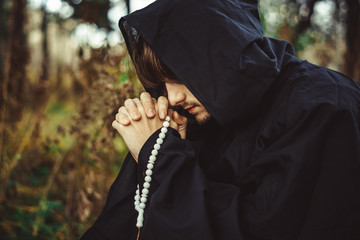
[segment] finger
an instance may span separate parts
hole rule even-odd
[[[127,111],[130,115],[132,119],[136,121],[141,119],[141,115],[135,102],[134,99],[127,99],[124,103],[124,105]]]
[[[179,125],[187,125],[187,123],[188,119],[186,117],[182,116],[176,111],[174,111],[173,116],[173,120]]]
[[[173,117],[174,123],[175,121],[178,126],[178,131],[182,139],[185,139],[186,137],[186,132],[188,119],[186,117],[182,116],[176,111],[175,110],[173,114]]]
[[[168,109],[168,99],[166,97],[162,96],[161,95],[158,99],[158,101],[159,115],[160,119],[164,120],[166,118],[166,114]]]
[[[158,106],[157,102],[155,98],[152,98],[152,101],[155,107],[155,111],[158,112],[159,112]]]
[[[152,101],[155,107],[155,112],[158,113],[159,112],[158,103],[157,105],[157,100],[154,98],[152,98]]]
[[[123,113],[117,113],[115,117],[115,120],[121,124],[125,126],[129,125],[130,124],[130,120],[128,115]]]
[[[156,112],[155,111],[155,105],[153,103],[151,95],[147,92],[143,92],[142,94],[141,92],[140,99],[143,106],[147,117],[152,118],[154,117]]]
[[[115,120],[112,122],[112,127],[115,129],[121,134],[121,128],[123,127],[120,123]]]
[[[126,109],[125,106],[123,106],[118,109],[118,113],[115,117],[115,119],[119,122],[124,125],[127,125],[131,123],[131,119],[132,119],[130,115]]]
[[[174,111],[175,110],[169,109],[167,114],[170,118],[169,124],[171,125],[169,126],[178,131],[178,126],[176,122],[174,120],[173,122],[173,117]]]
[[[141,102],[138,98],[134,98],[136,99],[133,99],[135,104],[136,104],[137,108],[141,115],[146,115],[145,112],[144,108]]]

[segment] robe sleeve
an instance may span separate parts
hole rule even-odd
[[[245,192],[241,181],[232,184],[209,181],[199,165],[196,152],[191,142],[180,138],[179,134],[174,129],[170,129],[160,150],[154,167],[149,195],[144,217],[144,226],[141,231],[140,239],[150,240],[154,239],[191,240],[205,239],[210,240],[225,239],[229,240],[296,239],[306,240],[331,239],[356,240],[359,235],[360,212],[359,207],[360,197],[359,158],[359,126],[353,114],[348,111],[329,108],[325,106],[321,106],[288,120],[287,131],[266,144],[262,143],[263,137],[259,136],[257,151],[245,172],[244,183],[247,177],[257,183],[252,191],[247,187]],[[95,239],[136,239],[136,216],[133,204],[137,178],[142,186],[149,155],[160,131],[156,131],[146,142],[140,152],[138,165],[131,168],[125,165],[112,188],[112,192],[103,213],[94,225],[93,235],[101,233],[104,238]],[[126,171],[131,171],[131,177],[124,177]],[[130,184],[125,183],[130,179]]]
[[[203,171],[199,166],[196,153],[191,142],[180,138],[179,134],[173,129],[169,128],[166,138],[159,152],[153,172],[150,190],[150,200],[145,210],[144,225],[140,239],[205,239],[209,240],[216,239],[222,239],[226,236],[232,236],[228,239],[242,239],[239,215],[239,204],[240,188],[231,184],[216,183],[208,181]],[[154,134],[144,145],[139,155],[139,174],[142,175],[142,180],[145,175],[146,166],[149,156],[158,134]]]
[[[136,216],[134,208],[134,192],[135,192],[138,180],[138,175],[137,173],[138,169],[136,161],[133,158],[129,152],[125,159],[118,175],[111,187],[108,194],[106,203],[100,215],[92,226],[82,235],[81,240],[97,240],[120,239],[136,239],[137,231],[135,226]]]
[[[241,182],[235,184],[219,183],[208,180],[198,163],[196,154],[190,142],[180,138],[175,130],[170,130],[157,158],[150,190],[150,200],[145,211],[145,222],[141,239],[235,239],[239,240],[282,239],[341,239],[356,240],[360,235],[360,191],[359,163],[360,159],[359,148],[360,144],[358,116],[350,111],[325,104],[321,104],[305,112],[298,110],[299,116],[291,114],[292,119],[287,119],[287,131],[255,154],[246,174],[256,179],[257,184],[253,191],[245,193]],[[143,176],[151,149],[157,137],[153,136],[142,149],[139,156],[139,174]]]

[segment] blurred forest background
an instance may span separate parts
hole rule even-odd
[[[126,98],[137,96],[142,89],[136,77],[117,26],[118,19],[125,14],[151,2],[138,0],[0,0],[0,159],[0,239],[77,239],[94,221],[99,214],[105,202],[108,189],[118,173],[127,150],[122,140],[111,127],[116,111]],[[360,81],[360,0],[260,0],[260,12],[266,35],[290,41],[295,46],[298,56],[311,62],[334,69]]]

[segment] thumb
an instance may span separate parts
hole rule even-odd
[[[186,131],[188,120],[186,117],[180,115],[178,112],[174,111],[173,116],[174,121],[177,123],[178,127],[178,131],[182,139],[185,139],[186,137]]]
[[[174,120],[174,111],[172,109],[168,109],[168,115],[171,119],[169,123],[170,123],[170,127],[176,130],[177,131],[179,130],[179,126],[178,125]]]
[[[179,126],[181,125],[185,125],[186,127],[188,119],[186,117],[182,116],[176,111],[174,111],[173,115],[173,119]]]

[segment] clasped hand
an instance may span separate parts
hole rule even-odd
[[[124,102],[124,106],[120,107],[112,124],[113,128],[117,130],[124,140],[130,152],[135,160],[138,161],[139,152],[146,141],[152,134],[160,128],[167,115],[171,117],[170,126],[179,132],[181,138],[185,139],[186,133],[187,119],[171,109],[168,109],[168,100],[164,97],[160,97],[157,102],[156,99],[152,98],[148,92],[142,92],[140,98],[128,99]]]

